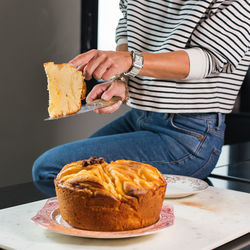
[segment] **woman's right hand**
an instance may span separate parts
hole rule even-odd
[[[86,99],[87,104],[88,103],[93,101],[96,99],[100,98],[106,101],[109,101],[112,97],[116,96],[121,97],[121,100],[114,104],[108,107],[97,109],[93,111],[99,114],[109,113],[112,113],[118,110],[120,107],[123,101],[125,101],[127,97],[127,87],[125,82],[120,80],[111,80],[113,81],[98,84],[94,86],[90,93],[88,95]]]

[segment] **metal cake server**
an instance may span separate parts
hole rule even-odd
[[[57,120],[63,118],[69,117],[77,115],[91,111],[95,110],[96,109],[110,106],[118,102],[122,98],[115,96],[108,101],[106,101],[101,99],[97,99],[91,102],[84,105],[82,105],[81,109],[76,113],[69,115],[67,115],[55,118],[47,118],[43,120],[47,121],[52,120]]]

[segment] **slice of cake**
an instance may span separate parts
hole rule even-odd
[[[56,118],[68,115],[73,114],[79,111],[81,107],[81,100],[85,98],[86,92],[86,84],[84,80],[84,75],[74,67],[66,63],[60,64],[54,64],[54,62],[48,62],[43,64],[44,66],[48,81],[49,101],[49,106],[48,110],[50,118]]]

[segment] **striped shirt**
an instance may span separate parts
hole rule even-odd
[[[144,76],[139,76],[129,79],[129,88],[130,98],[128,102],[129,107],[150,111],[169,113],[207,113],[212,112],[231,113],[240,88],[250,64],[250,0],[234,0],[234,1],[222,0],[120,0],[120,6],[123,16],[119,21],[116,31],[116,41],[126,38],[128,43],[128,47],[129,51],[134,50],[155,53],[167,52],[179,50],[186,50],[192,48],[200,48],[206,53],[209,63],[207,70],[208,71],[205,78],[193,80],[188,79],[180,80],[171,80],[161,79]]]

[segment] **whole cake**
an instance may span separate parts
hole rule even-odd
[[[86,84],[84,80],[84,75],[74,67],[66,63],[60,64],[55,64],[52,62],[43,63],[47,77],[48,82],[49,100],[49,106],[48,110],[50,118],[56,118],[67,115],[73,114],[79,111],[81,107],[81,100],[85,98],[86,92]]]
[[[122,231],[140,228],[154,224],[159,220],[161,210],[165,195],[166,187],[166,181],[162,175],[157,169],[150,165],[128,160],[119,160],[108,163],[102,158],[93,157],[88,160],[84,160],[71,163],[65,166],[60,172],[54,180],[60,212],[64,220],[74,227],[87,230],[100,231]]]

